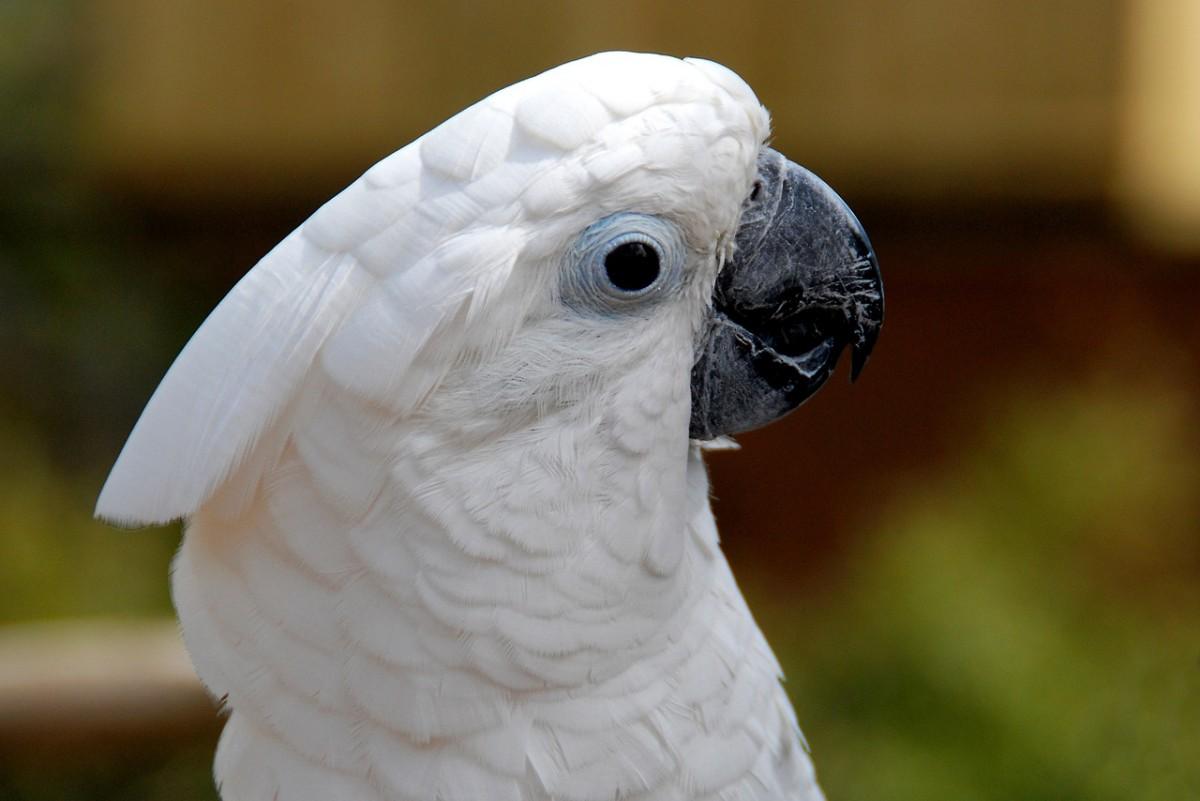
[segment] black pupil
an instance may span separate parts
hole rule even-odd
[[[642,242],[629,242],[618,246],[608,253],[605,259],[605,269],[611,283],[619,289],[626,291],[638,291],[650,286],[657,278],[660,270],[658,253],[654,248]]]

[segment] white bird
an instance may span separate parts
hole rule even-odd
[[[799,404],[825,380],[845,346],[861,369],[882,321],[882,288],[871,247],[852,213],[820,180],[767,147],[768,115],[744,81],[717,63],[646,54],[604,53],[566,64],[492,94],[377,164],[267,254],[224,299],[186,346],[145,408],[99,497],[97,515],[127,525],[187,519],[186,535],[173,570],[173,592],[188,650],[204,685],[230,709],[214,767],[224,801],[612,801],[616,799],[817,799],[821,796],[772,652],[755,624],[720,550],[701,453],[703,443],[768,422]]]

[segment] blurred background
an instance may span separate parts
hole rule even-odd
[[[853,389],[840,377],[795,415],[711,460],[720,524],[736,571],[788,674],[788,683],[830,800],[1200,799],[1200,55],[1200,4],[1190,0],[848,0],[559,3],[547,0],[415,4],[390,0],[7,0],[0,4],[0,646],[0,800],[215,799],[208,769],[219,724],[176,645],[166,579],[179,528],[120,533],[89,519],[101,481],[157,380],[204,315],[265,251],[369,165],[482,95],[553,65],[604,48],[712,57],[743,75],[774,114],[775,146],[822,175],[845,196],[871,233],[885,272],[889,316],[871,366]]]

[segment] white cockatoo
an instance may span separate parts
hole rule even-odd
[[[566,64],[492,94],[378,163],[265,256],[224,299],[183,350],[146,407],[99,497],[98,515],[127,525],[188,521],[172,579],[187,648],[204,683],[230,710],[214,766],[224,801],[571,801],[822,798],[774,657],[753,620],[719,548],[701,451],[706,443],[780,417],[817,389],[847,346],[861,369],[882,321],[882,286],[869,242],[851,212],[820,180],[767,147],[768,115],[745,82],[718,63],[646,54],[604,53]]]

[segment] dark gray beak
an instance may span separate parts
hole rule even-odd
[[[705,440],[750,430],[782,417],[815,393],[831,374],[843,349],[851,347],[851,381],[858,377],[876,341],[883,319],[883,289],[878,263],[864,229],[846,204],[817,176],[769,148],[764,148],[758,159],[758,180],[743,212],[733,257],[718,276],[709,317],[699,342],[692,372],[691,438]]]

